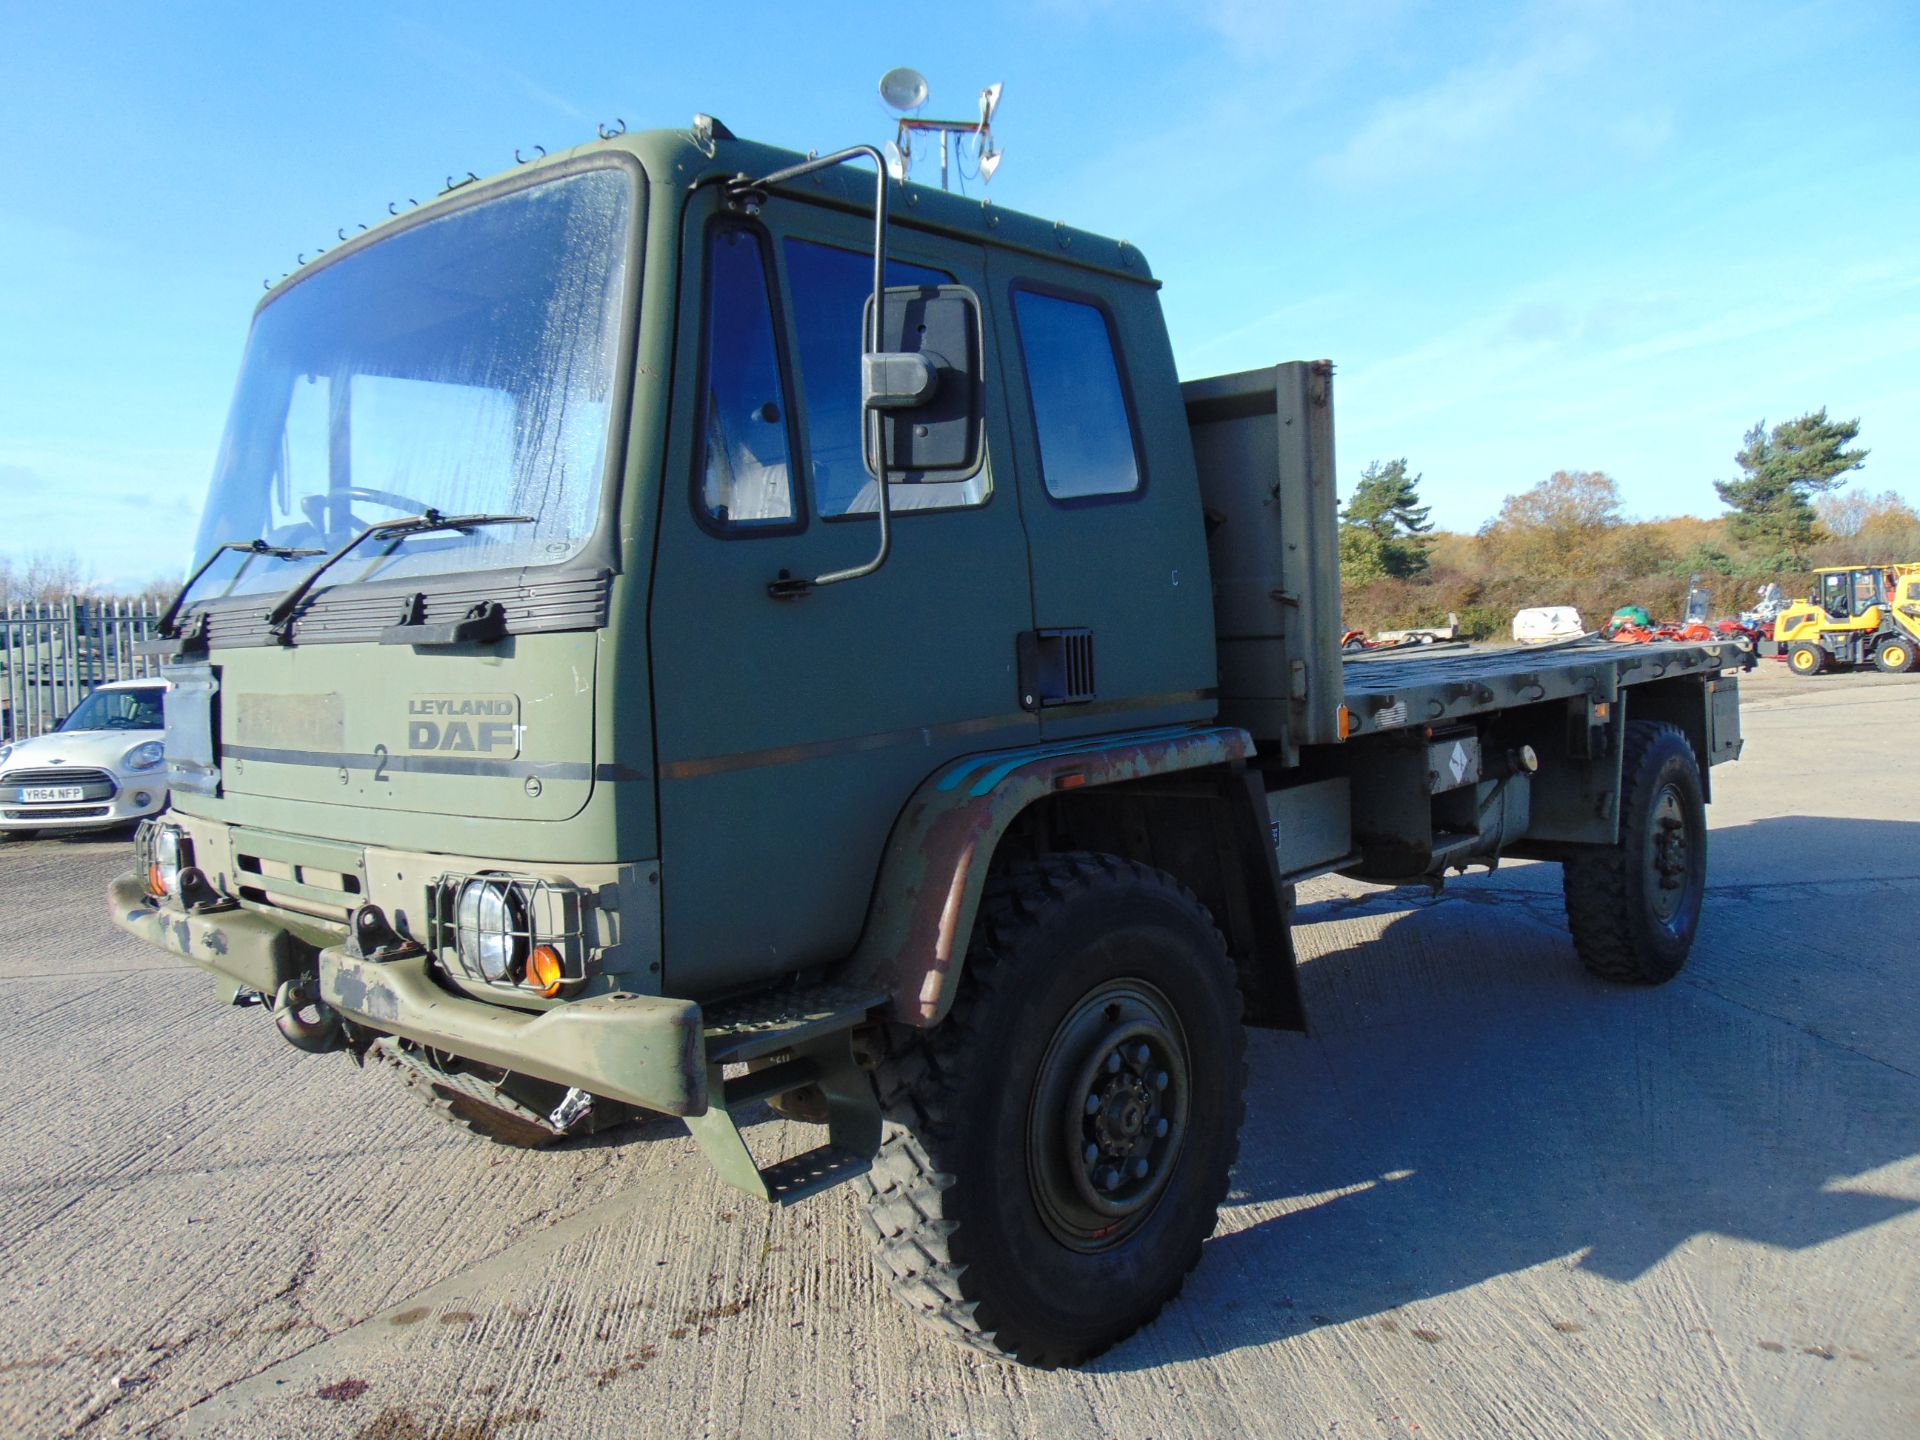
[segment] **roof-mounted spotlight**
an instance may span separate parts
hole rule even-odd
[[[883,75],[879,83],[879,92],[884,103],[898,114],[905,114],[916,111],[925,105],[929,95],[929,86],[924,76],[914,68],[902,66],[891,69]]]

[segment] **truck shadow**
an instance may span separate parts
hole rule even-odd
[[[1240,1164],[1221,1224],[1183,1294],[1160,1320],[1093,1367],[1124,1371],[1223,1353],[1362,1318],[1430,1344],[1445,1343],[1446,1317],[1416,1307],[1496,1277],[1555,1263],[1627,1285],[1697,1236],[1723,1236],[1798,1252],[1920,1210],[1914,1185],[1867,1174],[1920,1153],[1920,1048],[1909,1021],[1920,1002],[1920,968],[1907,957],[1920,880],[1887,872],[1916,852],[1920,824],[1791,817],[1715,832],[1717,880],[1690,969],[1664,989],[1625,991],[1587,978],[1562,930],[1556,895],[1513,893],[1511,903],[1437,903],[1343,919],[1339,907],[1302,909],[1302,975],[1316,1037],[1254,1032]],[[1547,1307],[1578,1292],[1555,1280],[1527,1299],[1543,1332],[1581,1327]],[[1792,855],[1821,857],[1817,878],[1768,883]]]

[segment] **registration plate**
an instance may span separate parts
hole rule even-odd
[[[22,803],[59,802],[78,801],[84,799],[84,786],[51,786],[23,787],[19,793]]]

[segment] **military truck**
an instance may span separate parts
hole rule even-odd
[[[1153,1318],[1201,1257],[1238,1152],[1247,1025],[1306,1029],[1290,934],[1296,885],[1324,873],[1416,884],[1515,855],[1562,865],[1575,953],[1606,980],[1655,985],[1682,967],[1702,912],[1710,767],[1739,752],[1738,689],[1718,644],[1341,657],[1331,365],[1313,361],[1181,382],[1148,261],[1129,243],[892,180],[867,146],[810,158],[738,139],[704,116],[686,130],[624,134],[451,190],[347,242],[271,288],[257,309],[198,539],[202,562],[163,629],[173,814],[146,828],[109,904],[120,926],[210,972],[229,1001],[265,1000],[288,1042],[395,1068],[452,1117],[505,1142],[539,1143],[649,1112],[682,1118],[724,1181],[780,1204],[857,1180],[880,1260],[908,1305],[956,1338],[1032,1365],[1082,1362]],[[824,1134],[800,1155],[753,1154],[797,1131],[762,1125],[765,1101]]]

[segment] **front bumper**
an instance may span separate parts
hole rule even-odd
[[[206,970],[224,983],[274,995],[283,982],[318,972],[321,999],[354,1025],[417,1042],[426,1047],[676,1117],[700,1115],[708,1106],[702,1010],[692,1001],[619,992],[575,1000],[538,1013],[517,1010],[453,994],[436,983],[423,956],[380,962],[364,960],[340,947],[317,948],[257,912],[239,908],[199,916],[147,903],[143,877],[136,871],[122,876],[109,887],[109,912],[117,926]]]
[[[111,882],[108,892],[109,916],[120,929],[202,968],[230,987],[241,987],[273,997],[282,983],[311,972],[317,948],[265,917],[239,908],[194,915],[172,907],[156,907],[148,902],[144,877],[135,869]]]
[[[434,982],[424,955],[375,963],[339,949],[328,949],[319,955],[320,998],[350,1022],[472,1060],[675,1116],[698,1115],[707,1109],[705,1047],[701,1007],[692,1001],[619,992],[571,1001],[542,1012],[521,1011],[455,995]]]

